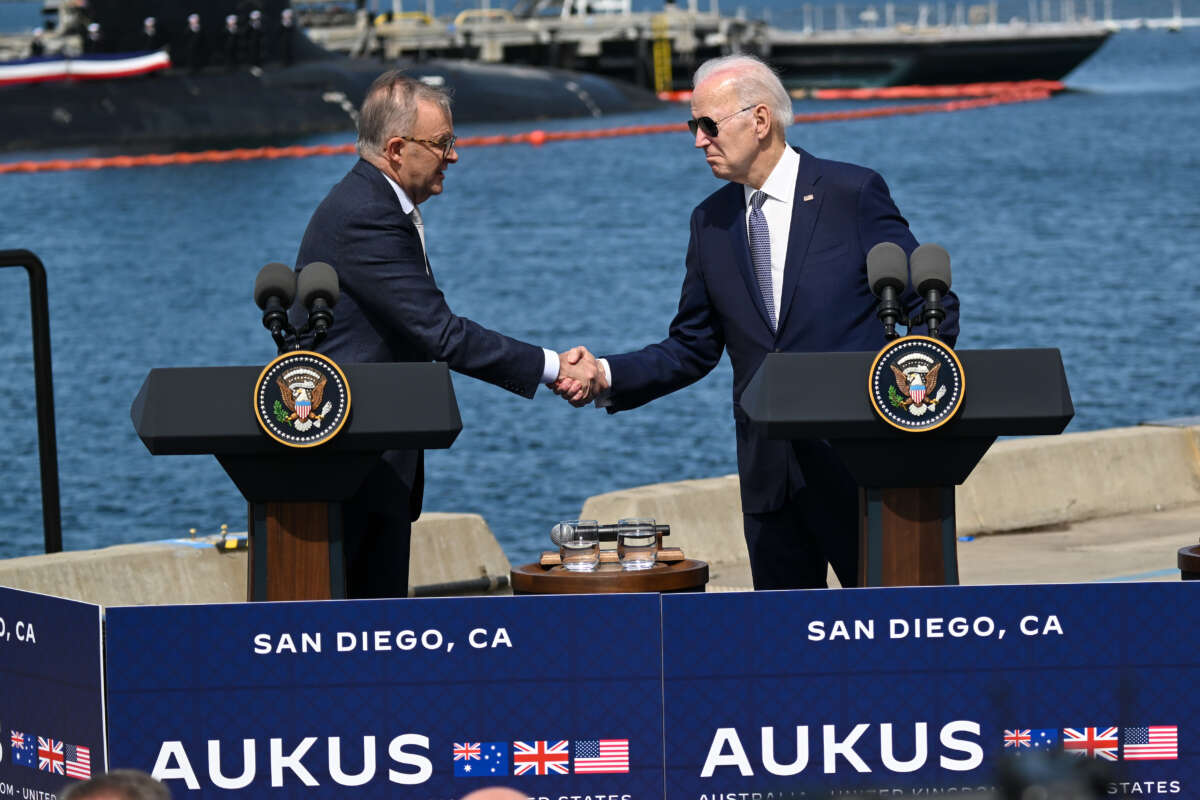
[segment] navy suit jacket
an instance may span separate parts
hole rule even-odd
[[[320,260],[334,266],[340,282],[340,298],[334,310],[335,322],[318,350],[340,363],[442,361],[456,371],[497,385],[523,396],[532,397],[541,379],[546,361],[542,348],[507,337],[453,313],[431,275],[417,230],[402,208],[395,191],[378,168],[361,158],[344,178],[334,186],[312,216],[301,243],[295,268]],[[412,490],[409,498],[413,520],[419,515],[423,482],[421,451],[389,451],[383,455],[396,477]],[[292,325],[301,326],[304,312],[297,307],[292,309]],[[370,387],[351,387],[356,392]]]
[[[695,382],[714,368],[727,347],[733,369],[733,401],[743,513],[760,513],[779,510],[805,484],[804,470],[825,468],[827,454],[821,443],[768,440],[752,430],[739,401],[746,386],[768,352],[876,351],[885,344],[882,324],[876,317],[877,302],[867,282],[866,253],[879,242],[896,242],[909,254],[918,244],[891,198],[884,180],[876,172],[856,165],[820,159],[796,147],[800,157],[776,333],[772,331],[752,265],[746,229],[744,185],[731,182],[709,196],[693,211],[685,273],[678,310],[665,340],[632,353],[608,356],[613,382],[609,412],[630,409]],[[945,300],[946,317],[939,332],[952,345],[958,333],[958,300],[951,293]],[[920,301],[910,285],[902,300],[910,314]]]

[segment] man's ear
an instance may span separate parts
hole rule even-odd
[[[399,137],[391,137],[386,142],[384,148],[384,156],[387,161],[392,162],[398,162],[401,160],[403,149],[406,143],[405,140]]]
[[[755,130],[757,137],[761,140],[768,138],[775,120],[768,106],[761,104],[754,109],[753,113],[755,121]]]

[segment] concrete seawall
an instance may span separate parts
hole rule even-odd
[[[0,585],[105,605],[125,605],[241,602],[247,597],[247,550],[223,550],[217,547],[218,536],[123,545],[100,549],[23,557],[0,561]],[[476,514],[426,513],[413,527],[410,580],[413,587],[445,584],[482,578],[506,579],[512,567],[483,518]]]
[[[967,482],[956,491],[959,536],[1043,530],[1048,552],[1070,550],[1077,556],[1094,546],[1048,545],[1067,526],[1092,520],[1175,510],[1158,516],[1174,525],[1169,530],[1148,522],[1113,525],[1122,530],[1139,525],[1155,534],[1154,553],[1170,557],[1172,543],[1195,544],[1200,524],[1200,426],[1145,426],[999,442],[992,447]],[[246,551],[221,552],[210,539],[153,542],[0,561],[0,585],[107,605],[236,602],[246,597]],[[580,515],[611,523],[622,517],[652,517],[673,527],[668,544],[710,564],[710,588],[749,587],[737,475],[643,486],[590,497]],[[482,516],[471,514],[426,513],[414,527],[410,586],[429,587],[486,579],[500,592],[511,566]],[[1135,529],[1126,541],[1108,545],[1124,564],[1158,566],[1158,562],[1132,555],[1139,544]],[[1014,548],[997,541],[988,552],[988,561],[1000,561]],[[1031,581],[1040,579],[1023,567],[1019,573]],[[1020,554],[1008,558],[1019,564]]]

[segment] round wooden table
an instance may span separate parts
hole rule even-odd
[[[1200,580],[1200,545],[1193,545],[1181,548],[1178,552],[1177,563],[1180,570],[1182,580]]]
[[[590,572],[571,572],[560,566],[544,567],[537,563],[514,567],[511,572],[511,582],[514,594],[551,594],[673,592],[703,591],[708,579],[708,566],[706,562],[686,559],[673,563],[656,563],[651,569],[623,571],[618,564],[602,563],[597,570]]]

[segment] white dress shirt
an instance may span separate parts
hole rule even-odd
[[[424,253],[428,262],[423,223],[416,205],[408,197],[402,188],[389,176],[381,171],[383,175],[395,192],[400,203],[403,212],[412,218],[419,235]],[[556,382],[559,372],[559,358],[556,352],[547,348],[543,348],[545,358],[543,374],[541,382],[545,384],[550,384]]]
[[[781,304],[783,280],[794,198],[800,158],[799,154],[789,146],[785,146],[784,152],[760,189],[768,196],[760,208],[768,225],[770,248],[772,293],[777,316],[782,312]],[[746,206],[745,220],[749,237],[749,216],[751,209],[751,197],[757,190],[749,185],[744,185]]]

